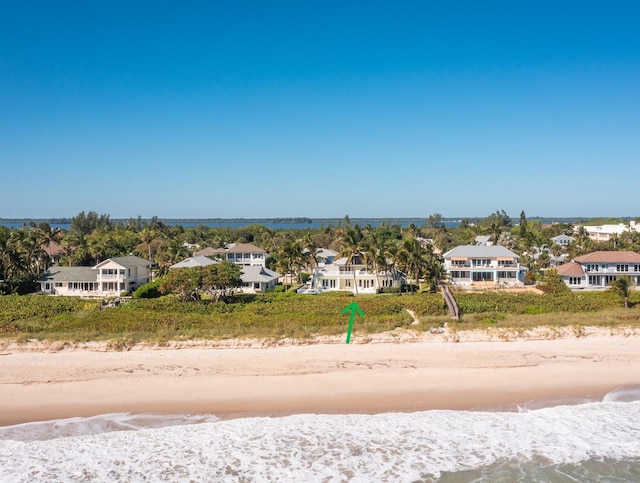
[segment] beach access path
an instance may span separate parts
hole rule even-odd
[[[596,330],[585,335],[552,339],[518,339],[504,342],[464,336],[452,340],[442,336],[422,335],[414,341],[388,336],[355,337],[349,346],[339,339],[317,344],[234,347],[234,340],[217,347],[194,344],[160,348],[136,347],[127,351],[108,351],[104,344],[87,344],[79,348],[7,344],[0,346],[0,425],[120,412],[206,413],[222,417],[277,416],[298,413],[355,413],[406,412],[434,409],[514,409],[514,404],[545,405],[549,402],[598,397],[621,386],[640,386],[640,336]]]

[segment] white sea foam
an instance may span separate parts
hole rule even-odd
[[[123,431],[28,442],[9,440],[0,443],[0,481],[346,481],[416,481],[438,477],[441,473],[471,470],[506,461],[545,461],[552,463],[573,464],[592,459],[617,461],[640,458],[640,401],[628,402],[603,401],[574,406],[560,406],[522,412],[431,411],[415,413],[390,413],[375,415],[298,415],[280,418],[248,418],[133,431]]]

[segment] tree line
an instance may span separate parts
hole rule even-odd
[[[543,270],[550,266],[550,258],[566,252],[569,258],[596,250],[630,250],[640,252],[640,233],[628,231],[605,242],[597,242],[589,238],[584,229],[575,230],[573,225],[560,223],[544,227],[539,221],[528,221],[523,210],[521,215],[516,225],[504,210],[499,210],[476,222],[463,219],[458,227],[447,227],[439,213],[429,215],[422,227],[412,223],[405,227],[390,222],[376,225],[352,223],[347,215],[339,224],[316,228],[292,229],[276,229],[257,224],[239,228],[198,226],[186,228],[180,225],[168,225],[154,217],[148,221],[137,218],[115,222],[106,214],[81,212],[72,218],[69,230],[53,228],[46,222],[31,222],[19,228],[0,228],[0,293],[26,293],[37,290],[36,280],[54,263],[64,266],[92,266],[108,258],[134,254],[151,261],[155,278],[166,276],[170,266],[190,256],[192,246],[220,248],[230,243],[251,243],[269,252],[266,266],[290,277],[289,283],[303,281],[304,274],[318,264],[316,255],[318,248],[331,248],[350,263],[363,264],[377,272],[401,271],[416,284],[423,282],[432,290],[443,275],[441,254],[458,245],[473,244],[477,235],[490,236],[496,244],[505,246],[520,256],[520,262],[530,268],[533,280]],[[563,233],[575,238],[573,243],[564,248],[553,244],[551,238]],[[52,254],[54,247],[59,253]]]

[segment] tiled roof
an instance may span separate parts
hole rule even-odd
[[[582,264],[589,263],[640,263],[640,254],[632,251],[597,251],[576,258],[573,260]]]
[[[252,244],[248,243],[239,243],[231,247],[226,251],[229,253],[266,253],[266,251]]]
[[[580,264],[575,262],[571,262],[558,266],[556,270],[559,276],[576,276],[580,277],[585,276],[585,272]]]

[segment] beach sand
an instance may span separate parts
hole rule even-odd
[[[105,344],[86,344],[78,346],[30,343],[25,345],[5,344],[0,347],[0,425],[119,412],[205,413],[225,417],[303,413],[350,413],[407,412],[432,409],[509,409],[515,404],[547,404],[572,398],[597,398],[618,387],[640,385],[640,333],[634,330],[587,329],[559,334],[548,329],[519,336],[483,332],[434,335],[403,331],[375,336],[355,336],[351,345],[345,345],[343,338],[326,338],[307,345],[305,341],[266,342],[262,341],[191,342],[173,343],[166,348],[137,346],[127,351],[108,351]]]

